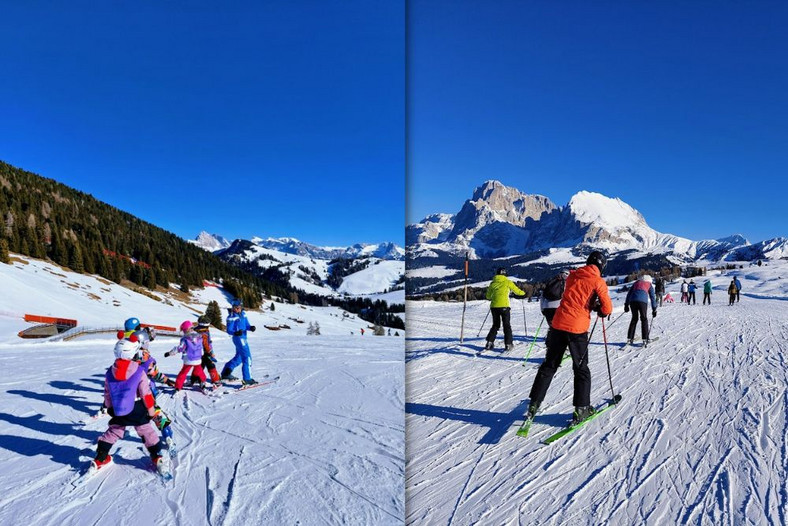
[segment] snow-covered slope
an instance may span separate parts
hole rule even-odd
[[[712,305],[664,304],[653,321],[652,336],[660,338],[647,349],[620,350],[631,315],[622,313],[623,294],[612,293],[615,310],[605,329],[614,391],[623,395],[619,406],[549,447],[539,443],[571,419],[573,380],[571,364],[558,369],[528,439],[515,436],[527,406],[529,391],[544,354],[545,327],[535,336],[541,317],[537,303],[513,301],[512,318],[516,348],[508,354],[500,353],[502,333],[498,335],[497,350],[475,357],[491,324],[485,318],[489,302],[473,302],[466,308],[464,345],[459,343],[462,303],[407,302],[406,372],[408,377],[406,486],[408,490],[407,522],[414,524],[589,524],[784,524],[788,515],[785,487],[788,482],[788,414],[786,408],[788,333],[788,261],[769,261],[765,265],[708,274],[713,284]],[[598,323],[589,347],[593,402],[599,404],[611,396],[602,326]],[[725,290],[733,273],[742,280],[741,302],[729,308]],[[534,337],[536,344],[525,367],[522,362]],[[671,283],[666,290],[678,299],[679,283]],[[524,337],[523,314],[527,323],[528,337]]]
[[[156,294],[161,302],[93,277],[74,274],[44,262],[16,257],[11,265],[0,264],[0,290],[4,291],[0,314],[0,359],[14,370],[0,379],[0,461],[5,466],[0,475],[0,524],[70,525],[99,524],[402,524],[404,516],[404,378],[403,337],[359,335],[367,323],[334,307],[319,308],[275,303],[275,309],[247,312],[257,331],[249,334],[253,376],[260,381],[265,374],[282,376],[273,386],[212,398],[188,389],[173,397],[166,387],[157,400],[172,421],[179,452],[173,483],[165,488],[148,468],[149,459],[133,429],[112,449],[114,463],[82,487],[74,489],[70,482],[93,455],[97,438],[106,429],[107,420],[89,420],[102,404],[103,373],[113,360],[114,334],[99,335],[58,342],[19,339],[15,333],[31,325],[19,317],[25,312],[78,319],[81,325],[119,327],[128,316],[137,316],[145,323],[177,325],[185,319],[195,319],[212,298],[226,308],[228,300],[220,289],[209,287],[194,294],[189,302],[178,301],[175,294]],[[162,355],[178,341],[161,335],[152,344],[152,353],[164,373],[176,375],[182,362]],[[220,366],[235,354],[230,335],[212,329],[213,342]],[[309,322],[320,324],[321,336],[305,336]],[[263,327],[286,325],[292,329],[267,330]]]
[[[404,304],[404,290],[402,282],[405,271],[404,251],[394,244],[368,245],[361,244],[346,248],[316,247],[291,238],[269,239],[253,238],[252,241],[236,240],[230,247],[219,254],[222,259],[236,265],[252,265],[262,269],[276,268],[285,275],[292,286],[308,293],[324,296],[337,296],[345,294],[352,296],[369,298],[373,300],[382,299],[389,303]],[[336,259],[357,262],[359,270],[342,278],[342,283],[336,288],[329,284],[331,269]]]

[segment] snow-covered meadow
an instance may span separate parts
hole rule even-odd
[[[677,302],[663,305],[654,321],[652,336],[660,339],[647,348],[621,349],[631,315],[623,313],[624,293],[611,292],[615,309],[604,335],[599,322],[589,347],[593,402],[599,404],[611,397],[604,343],[606,335],[614,388],[623,398],[619,406],[549,447],[540,443],[571,418],[573,382],[571,364],[558,370],[527,439],[515,435],[525,410],[536,370],[544,357],[544,324],[527,364],[522,365],[541,318],[538,304],[512,300],[512,321],[516,346],[511,353],[501,353],[503,333],[499,333],[495,351],[474,355],[482,347],[490,319],[479,334],[489,303],[471,302],[466,311],[464,344],[459,344],[462,303],[407,302],[406,374],[408,379],[406,488],[408,524],[785,524],[788,520],[788,368],[788,261],[775,260],[760,268],[743,262],[744,268],[728,271],[712,271],[695,282],[713,281],[712,306],[702,306],[702,287],[694,307],[679,303],[679,281],[666,288]],[[728,307],[727,286],[733,273],[742,280],[741,303]],[[523,338],[525,314],[529,338]]]
[[[359,332],[369,324],[334,307],[317,308],[275,302],[275,309],[248,312],[258,331],[249,334],[253,376],[262,382],[265,374],[282,377],[273,385],[213,398],[187,389],[174,396],[166,387],[158,402],[171,418],[179,452],[171,485],[164,487],[150,468],[147,453],[133,429],[111,451],[115,463],[76,489],[69,483],[94,455],[96,438],[106,429],[107,419],[89,419],[101,406],[104,373],[113,360],[114,334],[99,334],[66,341],[21,340],[16,333],[31,325],[20,318],[25,313],[77,319],[82,327],[118,327],[131,315],[146,323],[175,326],[204,312],[208,301],[217,300],[223,309],[229,304],[221,289],[210,287],[194,293],[189,301],[180,301],[178,293],[156,293],[157,300],[94,277],[75,274],[45,262],[15,256],[11,265],[0,265],[0,358],[9,367],[0,380],[0,463],[0,524],[69,525],[102,524],[401,524],[404,520],[404,335],[377,337]],[[173,376],[181,368],[179,358],[162,356],[178,339],[160,336],[150,346],[162,372]],[[234,355],[230,336],[212,328],[213,341],[220,366]],[[320,323],[321,336],[306,336],[309,323]],[[291,329],[266,330],[265,325]]]

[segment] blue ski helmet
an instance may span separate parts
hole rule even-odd
[[[140,323],[138,319],[139,318],[133,317],[128,319],[124,322],[124,327],[126,331],[135,331],[140,328]]]
[[[242,300],[238,299],[234,299],[231,304],[234,307],[243,305]]]

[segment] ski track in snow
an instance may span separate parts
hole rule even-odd
[[[275,385],[213,397],[187,387],[173,397],[165,386],[157,401],[171,418],[178,454],[172,463],[174,480],[164,485],[153,470],[148,454],[132,427],[112,449],[113,463],[77,488],[70,484],[95,454],[95,442],[108,425],[108,418],[91,419],[102,403],[104,370],[112,363],[112,339],[103,346],[47,343],[21,350],[12,345],[0,346],[0,356],[13,363],[25,363],[12,375],[0,380],[0,462],[5,461],[0,484],[0,524],[15,524],[18,517],[28,517],[27,524],[57,526],[117,523],[129,524],[132,517],[144,517],[145,524],[168,525],[209,524],[213,526],[253,524],[402,524],[404,516],[404,369],[402,359],[402,339],[340,336],[254,341],[255,370],[282,376]],[[160,356],[173,342],[172,338],[153,341],[152,349],[162,371],[169,375],[177,372],[181,363]],[[217,339],[214,347],[221,361],[234,355],[230,339]]]
[[[781,300],[745,298],[736,306],[665,304],[653,321],[652,337],[661,338],[645,349],[637,345],[621,351],[629,321],[628,313],[606,332],[614,385],[623,398],[619,406],[551,446],[539,443],[571,417],[572,378],[571,363],[558,369],[528,438],[516,437],[538,364],[544,359],[544,334],[540,334],[526,368],[520,365],[529,345],[520,345],[511,353],[485,352],[475,361],[469,347],[482,345],[491,320],[476,337],[486,313],[486,302],[470,303],[466,314],[463,346],[459,344],[462,303],[409,302],[407,315],[409,326],[406,357],[408,382],[407,427],[407,523],[421,524],[786,524],[788,501],[786,473],[788,469],[788,405],[786,358],[788,347],[788,311]],[[611,396],[600,323],[589,347],[593,402],[597,404]],[[528,327],[537,328],[541,314],[536,303],[525,303]],[[523,315],[513,309],[512,322],[516,342]],[[613,299],[620,312],[621,299]]]

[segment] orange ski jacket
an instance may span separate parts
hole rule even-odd
[[[600,300],[602,316],[606,316],[612,313],[613,308],[606,283],[601,277],[599,269],[594,265],[587,265],[571,272],[566,282],[564,294],[552,322],[553,328],[576,334],[587,332],[590,324],[593,297],[597,296]]]

